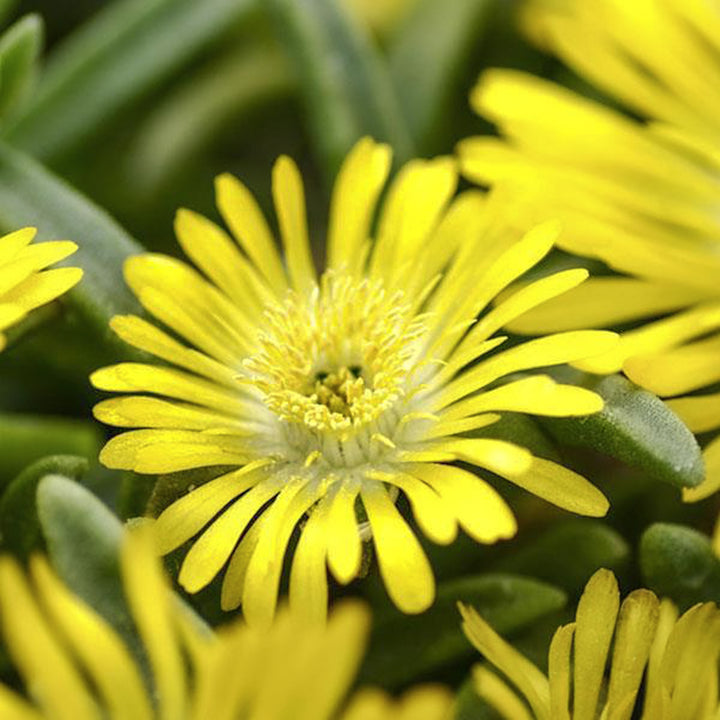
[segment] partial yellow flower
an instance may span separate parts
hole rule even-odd
[[[716,720],[720,713],[718,690],[720,650],[720,610],[713,602],[696,605],[678,618],[678,610],[667,600],[660,601],[651,591],[642,589],[633,592],[621,602],[615,576],[609,570],[599,570],[589,581],[578,605],[575,622],[559,628],[553,637],[548,656],[549,667],[547,677],[531,662],[502,639],[472,608],[461,606],[464,632],[472,643],[512,686],[485,665],[475,666],[474,677],[476,691],[507,720],[592,720],[601,717],[608,720],[630,720],[632,716],[646,720]],[[644,692],[638,695],[644,675]]]
[[[78,268],[46,269],[51,265],[73,254],[77,249],[77,245],[68,241],[56,241],[31,244],[37,229],[28,227],[0,237],[0,351],[5,347],[7,340],[4,331],[22,320],[33,310],[54,300],[79,282],[82,276],[82,270]]]
[[[519,222],[530,226],[536,217],[558,216],[566,228],[558,244],[570,252],[598,258],[625,277],[596,277],[557,300],[546,303],[509,326],[513,331],[530,334],[633,323],[612,352],[576,365],[591,372],[606,373],[623,369],[631,379],[662,397],[676,398],[669,403],[696,433],[720,430],[720,394],[706,390],[704,395],[683,396],[703,390],[720,381],[720,221],[716,210],[720,189],[720,8],[700,0],[602,0],[592,3],[569,0],[533,0],[526,5],[525,23],[537,40],[560,55],[578,72],[646,119],[640,122],[553,84],[522,73],[500,70],[486,72],[471,95],[473,107],[498,125],[505,139],[471,138],[459,146],[465,174],[483,184],[504,185],[515,198]],[[706,481],[683,495],[688,502],[705,498],[720,488],[720,439],[719,435],[705,447]]]
[[[405,166],[391,185],[379,216],[375,241],[369,242],[375,207],[390,170],[390,149],[365,138],[351,151],[336,181],[330,214],[327,271],[318,279],[310,252],[301,177],[290,158],[280,157],[273,170],[273,193],[284,249],[284,262],[263,215],[246,187],[228,174],[217,179],[218,206],[235,239],[205,218],[181,209],[175,227],[183,249],[203,274],[178,260],[155,254],[129,259],[125,269],[127,281],[147,310],[176,335],[136,316],[115,317],[111,325],[122,339],[176,367],[128,362],[97,371],[91,378],[96,388],[130,394],[101,402],[94,411],[100,421],[132,430],[110,440],[100,456],[106,466],[153,474],[218,465],[218,477],[174,502],[156,521],[163,554],[195,538],[180,569],[179,582],[191,594],[205,588],[226,565],[221,602],[225,610],[241,606],[249,622],[268,621],[274,612],[287,545],[298,523],[301,530],[290,574],[290,603],[317,620],[325,615],[328,592],[326,564],[339,583],[348,583],[360,574],[363,540],[372,537],[382,576],[393,603],[409,614],[423,611],[434,601],[434,576],[420,544],[395,505],[400,491],[407,497],[419,528],[435,543],[452,543],[459,525],[478,542],[491,543],[516,533],[514,514],[488,482],[454,463],[460,461],[492,472],[561,507],[586,515],[603,516],[608,506],[605,496],[584,478],[517,445],[482,436],[504,411],[560,416],[592,414],[603,406],[600,397],[584,389],[558,384],[544,374],[506,380],[507,375],[576,360],[607,351],[617,341],[613,333],[588,331],[555,334],[503,350],[495,331],[530,308],[583,282],[585,270],[568,270],[541,281],[477,319],[496,295],[548,253],[559,232],[554,224],[539,226],[520,239],[502,229],[483,195],[472,191],[451,200],[458,180],[452,159],[416,160]]]
[[[418,687],[396,701],[378,691],[362,690],[343,712],[344,698],[355,677],[363,652],[369,624],[368,612],[359,604],[345,604],[335,609],[326,626],[304,624],[285,610],[268,630],[255,630],[238,621],[214,633],[203,626],[174,598],[156,555],[151,534],[146,526],[129,532],[124,539],[120,557],[125,598],[141,639],[150,672],[150,688],[143,677],[143,665],[110,624],[63,584],[43,557],[33,557],[27,577],[13,558],[0,558],[0,623],[5,647],[29,694],[26,698],[0,683],[0,716],[5,720],[325,720],[450,720],[452,699],[447,690],[437,686]]]

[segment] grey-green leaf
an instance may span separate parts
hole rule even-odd
[[[720,559],[715,555],[709,538],[693,529],[681,525],[657,523],[648,528],[642,536],[640,547],[640,560],[643,577],[647,586],[659,595],[669,597],[683,609],[698,602],[709,601],[720,602]]]
[[[53,566],[65,584],[109,622],[125,641],[149,678],[149,673],[145,654],[125,599],[120,564],[120,553],[124,526],[98,498],[81,485],[59,475],[50,475],[42,479],[37,490],[37,503],[39,520]],[[197,627],[206,628],[205,623],[177,596],[176,601]]]
[[[412,145],[385,62],[376,49],[367,31],[351,14],[344,3],[333,0],[271,0],[267,3],[273,11],[283,42],[298,73],[303,92],[303,100],[314,138],[329,179],[333,177],[347,151],[362,135],[371,135],[377,140],[389,142],[394,148],[396,160],[403,161],[412,156]]]
[[[8,137],[15,145],[26,149],[40,159],[51,161],[74,148],[102,125],[115,117],[116,113],[169,77],[215,40],[224,35],[256,5],[256,0],[122,0],[108,4],[86,24],[70,36],[51,56],[33,98],[9,131]]]
[[[142,252],[142,248],[104,211],[28,156],[0,143],[0,230],[7,232],[26,226],[38,227],[39,239],[70,239],[79,245],[79,251],[67,259],[63,264],[79,266],[84,269],[84,276],[80,284],[69,293],[67,300],[78,312],[100,340],[110,344],[116,350],[125,349],[108,329],[108,321],[113,315],[139,311],[139,306],[123,281],[122,266],[126,257]]]
[[[0,499],[0,532],[3,548],[9,550],[19,557],[25,559],[42,544],[42,538],[36,505],[36,496],[37,486],[44,477],[50,475],[58,475],[78,480],[84,475],[89,465],[87,458],[68,455],[57,455],[44,458],[35,462],[25,469],[10,483]]]
[[[43,25],[40,17],[34,14],[23,17],[0,36],[0,119],[4,120],[9,114],[18,109],[19,105],[26,99],[34,83],[43,42]]]
[[[565,593],[550,585],[530,579],[506,574],[488,574],[452,580],[439,585],[435,604],[424,614],[414,617],[403,615],[397,611],[377,619],[373,632],[369,651],[361,676],[363,681],[395,687],[428,674],[452,663],[471,658],[476,653],[463,634],[457,606],[458,602],[470,604],[502,635],[528,627],[539,618],[562,607],[566,600]]]
[[[123,529],[122,524],[103,503],[84,487],[61,475],[49,475],[41,481],[37,490],[38,514],[50,557],[57,573],[73,592],[83,599],[126,636],[132,630],[132,623],[124,601],[119,566],[119,552]]]
[[[616,375],[602,377],[568,369],[563,369],[553,374],[561,381],[591,389],[603,397],[605,406],[603,410],[593,415],[577,418],[543,418],[539,421],[559,442],[589,448],[617,459],[633,467],[641,469],[648,476],[679,487],[693,487],[701,483],[705,474],[701,450],[693,435],[676,415],[656,396],[640,388],[622,376]]]

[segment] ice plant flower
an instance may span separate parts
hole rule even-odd
[[[342,706],[363,654],[369,618],[363,606],[353,603],[337,607],[325,626],[302,623],[287,612],[280,612],[271,628],[263,632],[236,621],[214,633],[200,624],[173,596],[156,555],[147,526],[127,533],[121,549],[121,572],[126,600],[141,639],[151,678],[143,678],[143,666],[111,624],[65,586],[42,556],[33,557],[27,577],[13,558],[0,557],[0,626],[4,645],[27,690],[27,699],[0,683],[0,716],[5,720],[251,720],[331,720],[450,720],[452,700],[449,692],[438,686],[419,686],[395,701],[377,690],[360,690],[344,711]]]
[[[54,300],[78,283],[82,276],[82,270],[78,268],[68,268],[46,269],[51,265],[73,254],[77,249],[77,245],[68,241],[53,241],[33,244],[32,241],[36,234],[36,229],[28,227],[0,237],[0,351],[4,348],[7,342],[5,331],[22,320],[33,310]]]
[[[667,600],[660,601],[651,591],[642,589],[633,592],[621,603],[616,579],[609,570],[600,570],[589,580],[578,606],[575,621],[557,629],[550,646],[548,676],[544,675],[536,666],[502,639],[472,608],[461,606],[464,631],[474,646],[512,683],[513,688],[485,665],[475,667],[474,678],[476,691],[507,720],[594,720],[601,717],[610,720],[630,720],[632,716],[646,720],[716,720],[720,713],[718,694],[720,647],[720,610],[713,602],[696,605],[678,618],[678,610]],[[609,679],[604,678],[609,656]],[[639,692],[644,675],[644,693]]]
[[[497,124],[504,139],[473,138],[463,142],[459,149],[465,174],[484,184],[510,186],[522,224],[549,213],[562,219],[565,230],[559,242],[564,249],[601,260],[624,276],[595,277],[558,300],[546,303],[509,326],[514,332],[540,333],[632,323],[612,353],[578,364],[588,371],[604,373],[623,369],[632,380],[667,399],[695,433],[717,433],[704,449],[706,481],[683,494],[688,502],[705,498],[720,488],[720,396],[710,388],[720,380],[720,221],[716,210],[720,193],[720,60],[720,7],[698,0],[659,0],[579,2],[568,0],[536,0],[526,3],[524,20],[530,34],[543,46],[557,53],[576,71],[643,119],[637,120],[546,81],[513,71],[493,70],[482,76],[470,99],[476,111]],[[720,522],[714,540],[720,555]]]
[[[91,378],[96,388],[129,394],[101,402],[94,411],[98,420],[130,430],[110,440],[100,455],[106,466],[156,474],[219,465],[218,477],[177,499],[156,520],[163,554],[195,538],[180,569],[179,582],[190,593],[203,589],[227,565],[220,596],[225,610],[242,606],[248,622],[268,622],[274,612],[286,549],[296,526],[301,525],[290,576],[290,604],[322,621],[328,596],[326,565],[341,584],[351,582],[360,573],[363,538],[373,538],[381,574],[393,602],[406,613],[420,613],[434,601],[434,578],[426,556],[395,503],[399,491],[407,497],[419,527],[433,542],[450,543],[459,525],[477,541],[489,543],[516,533],[514,514],[488,483],[454,461],[491,471],[564,508],[588,515],[603,515],[608,508],[605,496],[584,478],[513,443],[484,437],[482,432],[505,411],[567,416],[599,411],[602,399],[588,390],[557,384],[545,374],[505,379],[509,375],[607,352],[617,336],[600,330],[557,333],[504,350],[496,331],[523,311],[584,281],[585,270],[567,270],[534,284],[476,320],[498,292],[549,253],[558,231],[554,224],[541,225],[519,239],[491,223],[495,213],[475,190],[452,199],[457,181],[454,163],[450,158],[412,161],[398,173],[380,213],[375,242],[368,241],[376,203],[390,169],[390,150],[365,138],[351,151],[336,181],[330,214],[327,269],[318,279],[310,255],[301,175],[290,158],[280,157],[273,170],[273,193],[285,254],[283,263],[266,222],[247,188],[233,177],[222,175],[217,182],[218,206],[235,239],[209,221],[185,209],[178,213],[175,231],[184,250],[204,275],[178,260],[155,254],[130,259],[125,268],[126,280],[147,310],[177,336],[139,317],[116,317],[111,325],[123,340],[176,366],[126,363],[98,370]]]

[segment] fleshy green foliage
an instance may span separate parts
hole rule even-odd
[[[602,396],[606,407],[595,415],[573,419],[560,418],[544,419],[542,423],[560,442],[592,449],[637,468],[656,479],[680,487],[696,487],[704,478],[704,468],[699,445],[692,434],[681,421],[664,403],[651,393],[638,387],[623,377],[616,375],[605,377],[564,370],[559,375],[562,380],[593,390]]]
[[[43,545],[36,500],[37,487],[46,476],[57,475],[73,480],[79,480],[87,471],[89,464],[87,458],[68,455],[58,455],[44,458],[31,464],[7,485],[0,499],[0,526],[2,526],[2,547],[27,560],[32,551],[38,551]]]
[[[686,608],[696,603],[709,600],[720,603],[720,560],[713,552],[710,541],[705,535],[685,526],[657,523],[646,530],[642,538],[640,549],[640,559],[643,576],[647,586],[660,595],[669,597],[681,607]]]

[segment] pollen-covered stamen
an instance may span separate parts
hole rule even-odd
[[[402,293],[388,294],[379,281],[361,280],[328,272],[308,296],[290,293],[284,303],[266,310],[266,329],[258,337],[259,352],[244,362],[249,381],[262,391],[267,406],[282,419],[303,425],[314,430],[347,430],[371,422],[403,396],[407,377],[417,351],[417,340],[426,331],[422,319],[413,314]]]

